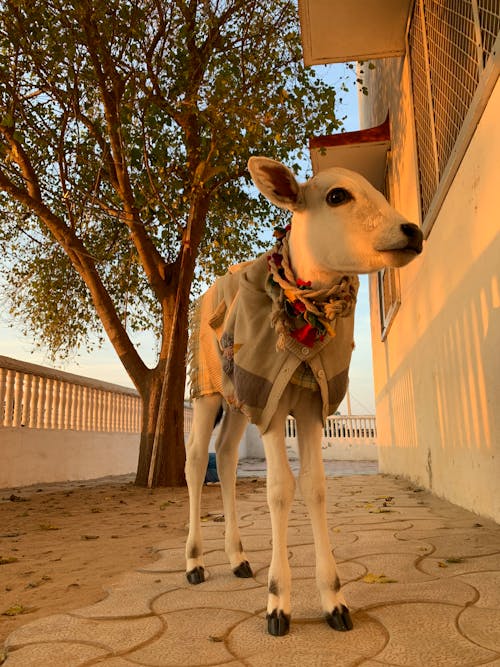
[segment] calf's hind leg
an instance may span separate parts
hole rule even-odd
[[[238,446],[248,422],[247,418],[241,413],[226,409],[215,446],[216,450],[218,475],[221,483],[221,490],[224,508],[225,526],[225,549],[232,569],[235,576],[243,578],[251,578],[253,574],[243,549],[240,537],[236,509],[235,487],[238,456]]]
[[[186,459],[185,472],[189,495],[189,531],[186,546],[186,576],[190,584],[199,584],[205,580],[200,517],[201,499],[202,488],[206,473],[208,461],[208,448],[216,416],[221,404],[221,397],[217,395],[207,395],[195,400],[193,404],[193,422],[191,432],[186,447]]]

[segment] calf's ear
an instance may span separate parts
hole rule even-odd
[[[292,171],[280,162],[264,157],[251,157],[248,162],[248,168],[255,185],[266,198],[278,207],[292,211],[300,210],[303,206],[301,186],[297,181]]]

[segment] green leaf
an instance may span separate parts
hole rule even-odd
[[[14,125],[14,121],[13,117],[10,113],[6,113],[2,118],[0,122],[1,125],[5,127],[13,127]]]

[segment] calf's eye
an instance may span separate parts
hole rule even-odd
[[[326,197],[326,201],[329,206],[338,206],[348,202],[353,199],[353,197],[350,192],[343,188],[334,188],[327,193]]]

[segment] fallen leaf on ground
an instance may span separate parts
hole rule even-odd
[[[201,519],[202,522],[212,521],[217,522],[223,522],[224,520],[224,515],[222,514],[209,513],[207,514],[202,516]]]
[[[29,613],[35,610],[34,608],[29,608],[22,606],[24,605],[14,605],[9,608],[2,613],[3,616],[10,616],[10,617],[19,615]]]
[[[373,584],[377,583],[380,584],[397,583],[397,580],[391,579],[387,577],[383,574],[378,575],[371,573],[367,573],[362,579],[363,582],[369,584]]]
[[[175,504],[175,502],[173,501],[168,500],[164,502],[160,505],[160,510],[164,510],[167,507]]]
[[[11,495],[8,499],[9,500],[12,502],[28,502],[29,500],[30,499],[20,496],[16,496],[15,494],[11,494]],[[4,500],[7,500],[5,497]]]
[[[369,513],[390,513],[396,511],[394,510],[383,507],[372,510],[370,510]]]
[[[3,565],[18,562],[19,559],[16,557],[11,556],[9,557],[0,557],[0,565]]]

